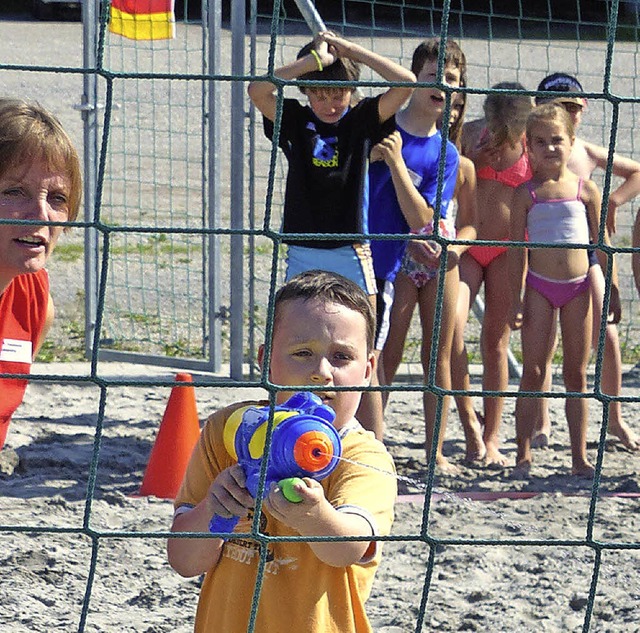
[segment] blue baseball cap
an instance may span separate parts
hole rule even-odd
[[[574,76],[564,73],[558,72],[545,77],[538,86],[537,90],[543,92],[547,91],[573,93],[579,93],[584,91],[582,86],[578,80]],[[536,105],[552,101],[559,102],[568,102],[577,104],[583,107],[587,105],[587,101],[584,97],[571,96],[569,95],[560,97],[557,96],[546,98],[540,95],[536,97]]]

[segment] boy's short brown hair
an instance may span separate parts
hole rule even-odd
[[[21,165],[28,165],[33,159],[42,158],[49,168],[65,172],[70,179],[69,221],[75,221],[79,212],[82,190],[82,179],[80,163],[76,149],[58,119],[37,103],[32,103],[18,99],[0,98],[0,177],[3,177],[8,170]]]
[[[319,81],[342,81],[357,82],[360,77],[360,65],[352,60],[347,58],[339,58],[330,65],[326,67],[321,71],[317,70],[302,75],[297,79]],[[297,60],[309,54],[315,48],[315,40],[305,45],[298,53]],[[343,88],[346,90],[355,90],[355,86],[350,88]],[[305,89],[301,86],[300,90],[304,93]]]
[[[440,45],[441,41],[440,38],[431,38],[421,43],[414,51],[412,59],[411,70],[417,76],[422,70],[427,61],[435,61],[439,58]],[[456,68],[460,71],[460,85],[466,85],[466,56],[458,44],[454,40],[448,39],[445,44],[444,66],[450,65]]]
[[[372,306],[365,292],[354,282],[339,274],[320,270],[311,270],[296,275],[280,288],[276,294],[275,299],[274,328],[278,318],[278,307],[286,301],[298,299],[306,300],[319,299],[326,302],[341,305],[362,315],[365,319],[366,329],[367,353],[371,351],[373,347],[376,325],[376,321]]]

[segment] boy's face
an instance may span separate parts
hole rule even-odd
[[[351,102],[352,90],[341,88],[329,88],[317,89],[314,88],[310,89],[306,89],[306,94],[309,100],[309,104],[313,112],[318,119],[324,123],[330,124],[338,122],[349,106]]]
[[[577,129],[581,123],[584,106],[584,104],[579,104],[572,100],[564,100],[560,99],[555,101],[555,102],[560,104],[568,113],[572,120],[575,129]]]
[[[334,425],[339,429],[352,419],[359,405],[361,393],[357,391],[333,391],[334,386],[368,386],[374,368],[374,355],[367,350],[365,317],[361,314],[344,306],[318,299],[294,299],[285,301],[278,306],[274,330],[269,375],[271,383],[291,387],[310,385],[319,388],[315,393],[337,413]],[[277,401],[282,402],[292,395],[294,391],[278,393]],[[257,358],[262,366],[264,350],[262,345]]]
[[[422,106],[429,111],[433,111],[438,116],[443,112],[445,105],[445,93],[437,88],[419,88],[414,91],[414,98],[419,99]],[[427,60],[417,77],[418,82],[431,83],[437,82],[437,71],[438,67],[437,60],[431,61]],[[445,64],[443,71],[443,82],[447,85],[453,87],[460,87],[460,69],[451,64]],[[455,98],[454,92],[451,99]]]

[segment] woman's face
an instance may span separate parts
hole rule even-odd
[[[43,160],[35,160],[31,163],[18,165],[7,170],[0,180],[0,218],[4,220],[30,221],[34,224],[0,224],[0,293],[5,289],[14,277],[20,274],[36,272],[43,268],[57,241],[64,227],[43,225],[39,222],[66,222],[69,215],[70,177],[64,172],[50,169]]]

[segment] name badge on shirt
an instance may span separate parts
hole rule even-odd
[[[421,184],[423,179],[421,175],[415,172],[409,168],[407,168],[408,173],[410,177],[411,181],[416,188],[419,188]]]
[[[2,345],[0,351],[0,361],[32,364],[32,342],[29,340],[21,340],[6,338],[2,340]]]

